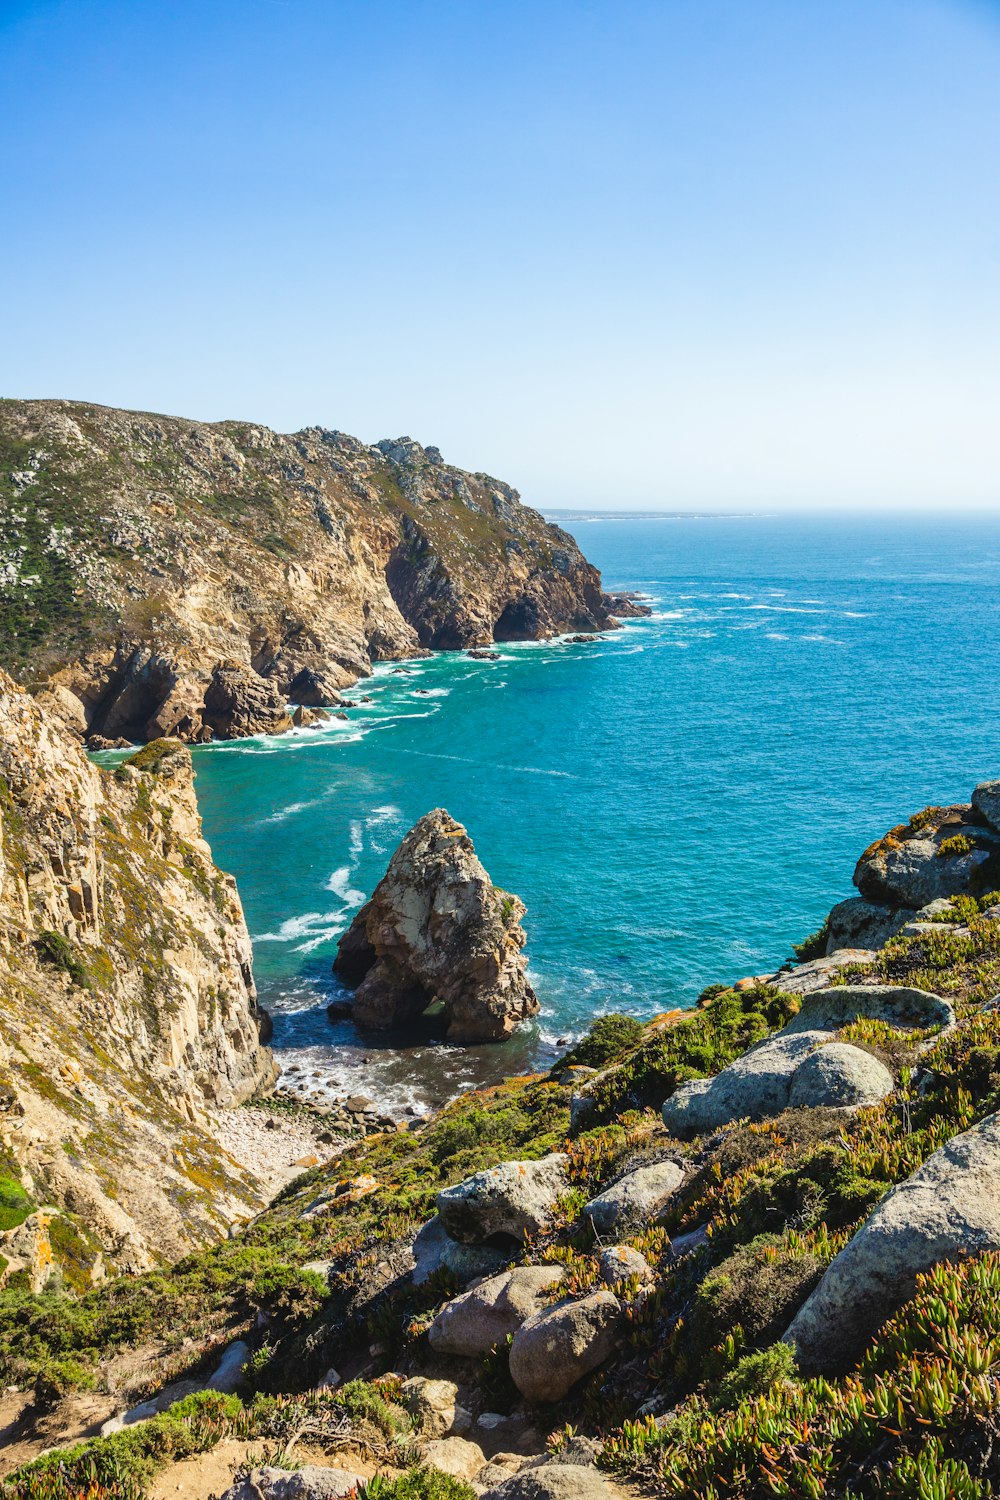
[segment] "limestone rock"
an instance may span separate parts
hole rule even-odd
[[[1000,1248],[1000,1115],[994,1114],[968,1131],[958,1135],[933,1154],[911,1177],[890,1191],[829,1267],[785,1334],[786,1341],[794,1345],[801,1368],[806,1372],[843,1368],[859,1354],[866,1339],[913,1294],[917,1275],[943,1260],[964,1258]]]
[[[565,1169],[567,1158],[564,1153],[552,1153],[538,1160],[502,1162],[437,1193],[436,1205],[445,1229],[454,1240],[469,1244],[486,1244],[498,1237],[504,1241],[521,1241],[525,1234],[535,1234],[548,1223],[558,1198],[569,1187]]]
[[[530,1401],[549,1402],[560,1400],[578,1380],[604,1362],[614,1350],[621,1314],[621,1304],[612,1292],[602,1289],[576,1301],[565,1302],[540,1312],[525,1321],[514,1335],[510,1353],[510,1373],[520,1392]]]
[[[584,1210],[600,1235],[647,1223],[665,1208],[684,1180],[684,1169],[674,1162],[667,1160],[634,1169],[588,1202]]]
[[[341,942],[334,969],[345,982],[358,984],[353,1017],[358,1026],[384,1030],[415,1019],[434,1001],[442,1002],[449,1040],[460,1043],[502,1040],[538,1010],[538,1002],[525,976],[524,932],[520,924],[525,908],[518,898],[495,888],[475,852],[467,831],[440,808],[423,816],[396,849],[385,875]]]
[[[482,1355],[504,1340],[545,1305],[548,1292],[563,1279],[563,1269],[557,1266],[524,1266],[485,1280],[445,1305],[428,1328],[428,1341],[435,1352],[469,1357]]]
[[[225,1491],[220,1500],[341,1500],[366,1482],[362,1477],[345,1470],[309,1465],[293,1470],[265,1466],[255,1468],[244,1478]]]

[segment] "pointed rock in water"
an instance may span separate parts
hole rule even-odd
[[[432,1003],[442,1003],[449,1041],[460,1043],[502,1040],[540,1008],[526,977],[525,934],[520,924],[526,908],[518,898],[494,886],[476,853],[466,830],[440,808],[422,817],[393,854],[386,874],[339,944],[333,971],[346,983],[357,987],[353,1016],[359,1026],[385,1030],[417,1019]]]

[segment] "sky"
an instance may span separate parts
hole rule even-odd
[[[1000,0],[284,0],[0,0],[0,286],[0,395],[82,399],[209,420],[247,418],[287,431],[318,423],[372,440],[405,434],[439,445],[448,461],[504,477],[539,507],[703,509],[1000,509]]]

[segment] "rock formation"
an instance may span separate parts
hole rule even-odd
[[[12,1264],[36,1257],[35,1282],[60,1265],[51,1243],[76,1236],[78,1275],[99,1275],[104,1261],[132,1269],[211,1239],[260,1204],[258,1189],[215,1144],[205,1127],[209,1110],[236,1105],[273,1079],[273,1062],[260,1042],[249,938],[234,881],[216,868],[201,834],[189,753],[175,741],[154,743],[114,771],[96,769],[67,733],[61,719],[0,675],[0,1169],[39,1210],[31,1218],[32,1244],[2,1250]],[[56,1209],[72,1216],[53,1225]]]
[[[483,473],[466,474],[408,438],[368,446],[343,433],[312,427],[287,437],[247,422],[202,423],[65,401],[4,401],[0,411],[0,664],[26,680],[52,679],[68,721],[82,734],[145,740],[168,735],[190,742],[287,729],[286,702],[314,707],[337,702],[338,690],[370,672],[372,662],[419,653],[614,627],[614,616],[647,612],[629,596],[608,596],[572,538],[520,503],[515,490]]]
[[[459,1043],[501,1040],[538,1010],[538,1003],[525,975],[524,932],[520,922],[526,910],[520,899],[494,886],[477,856],[466,830],[440,808],[422,817],[394,852],[386,874],[339,944],[334,970],[346,984],[357,986],[353,1015],[358,1026],[387,1030],[414,1020],[434,1004],[441,1004],[448,1040]]]

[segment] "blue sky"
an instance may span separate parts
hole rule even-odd
[[[317,422],[373,439],[406,433],[440,446],[450,460],[508,478],[536,505],[741,509],[836,506],[1000,507],[1000,5],[958,0],[433,0],[68,0],[21,4],[0,0],[2,73],[0,394],[81,398],[202,418],[247,417],[286,430]]]

